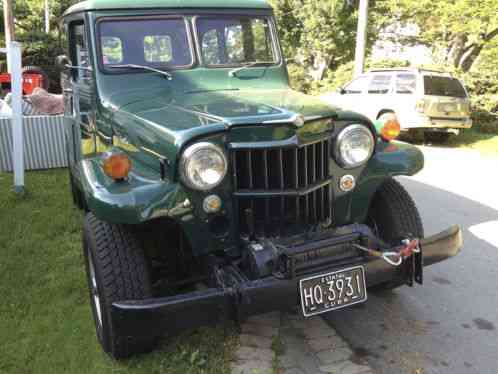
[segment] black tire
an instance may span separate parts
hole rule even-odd
[[[148,268],[144,254],[135,235],[126,226],[107,223],[96,218],[92,213],[88,213],[85,218],[83,241],[84,252],[90,296],[90,300],[98,339],[104,351],[116,359],[123,359],[135,354],[149,352],[154,348],[156,337],[134,337],[122,338],[116,332],[111,319],[111,307],[114,302],[126,300],[140,300],[152,297],[151,285]]]
[[[425,132],[424,137],[425,135],[425,139],[427,142],[438,143],[443,143],[447,141],[450,137],[453,134],[442,132]]]
[[[48,90],[50,86],[50,80],[48,75],[45,71],[45,70],[39,67],[35,66],[25,66],[27,67],[23,67],[22,72],[24,74],[38,74],[42,76],[43,77],[42,86],[43,89],[48,91]]]
[[[424,238],[424,230],[421,218],[418,210],[413,200],[403,186],[398,182],[392,178],[388,178],[382,185],[376,193],[371,204],[368,217],[368,223],[377,235],[387,243],[394,245],[399,244],[400,240],[410,237]],[[389,282],[381,284],[375,287],[374,290],[390,290],[398,287],[404,284],[404,279],[395,279]]]

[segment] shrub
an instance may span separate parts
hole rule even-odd
[[[62,46],[62,42],[56,34],[48,34],[36,32],[37,33],[27,34],[23,35],[21,42],[23,43],[23,66],[38,66],[44,69],[48,74],[50,81],[51,91],[56,92],[60,91],[59,71],[55,65],[55,61],[56,57],[64,53]]]

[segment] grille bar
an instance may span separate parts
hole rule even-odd
[[[252,197],[237,198],[239,207],[238,216],[241,231],[245,233],[252,233],[262,236],[267,236],[278,235],[288,228],[297,226],[302,227],[303,224],[315,225],[332,218],[332,213],[329,196],[332,185],[328,184],[306,195],[297,197],[288,196],[272,197]],[[254,228],[251,227],[248,217],[253,217]],[[267,205],[270,207],[270,214],[266,214],[265,209]],[[249,209],[253,210],[253,215],[248,216],[247,211]],[[253,228],[256,232],[252,232]]]
[[[332,219],[332,191],[329,168],[330,148],[330,139],[325,139],[318,142],[298,147],[270,147],[266,148],[258,147],[247,149],[236,148],[232,150],[232,155],[234,195],[238,208],[237,218],[242,232],[249,232],[255,230],[255,234],[268,235],[280,235],[284,229],[293,225],[314,224]],[[252,222],[247,222],[248,217],[252,217]],[[248,209],[252,210],[252,214],[247,214]]]

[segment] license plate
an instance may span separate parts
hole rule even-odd
[[[443,112],[449,113],[453,112],[457,110],[457,108],[455,104],[444,104],[441,106],[440,107]]]
[[[360,303],[367,301],[367,295],[365,281],[364,268],[360,266],[311,277],[300,280],[300,291],[302,308],[304,316],[308,317]]]

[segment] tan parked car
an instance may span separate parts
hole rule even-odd
[[[414,68],[396,68],[394,69],[382,69],[372,70],[359,76],[336,92],[322,97],[325,101],[363,114],[374,121],[388,115],[396,114],[403,131],[423,130],[428,140],[445,140],[451,134],[458,134],[460,129],[466,129],[472,127],[472,121],[470,117],[470,102],[468,94],[462,82],[448,73]]]

